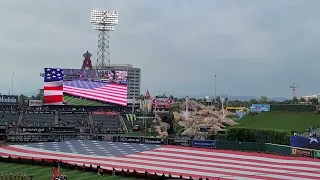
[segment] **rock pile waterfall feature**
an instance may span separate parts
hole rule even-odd
[[[206,106],[198,102],[186,98],[186,101],[181,104],[180,109],[173,111],[173,120],[175,124],[178,124],[185,129],[181,132],[181,135],[198,138],[202,138],[209,133],[215,133],[218,131],[223,131],[229,126],[233,126],[239,124],[227,116],[235,114],[223,109],[219,110],[213,106]],[[200,131],[200,127],[207,127],[208,132]],[[224,102],[222,98],[222,103]]]

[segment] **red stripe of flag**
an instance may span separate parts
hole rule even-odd
[[[48,90],[62,91],[63,89],[63,85],[59,86],[44,86],[44,90],[46,91],[46,90],[50,91]]]
[[[217,177],[228,179],[271,179],[302,179],[307,180],[320,178],[320,174],[318,170],[320,166],[320,161],[310,162],[303,158],[293,158],[254,153],[244,153],[238,152],[228,153],[229,151],[206,150],[191,148],[181,147],[163,146],[154,150],[138,153],[131,155],[116,157],[93,156],[49,151],[19,146],[11,146],[7,147],[1,147],[0,155],[7,155],[1,149],[6,149],[13,158],[23,154],[18,153],[30,153],[24,155],[28,157],[49,158],[61,159],[70,163],[89,163],[93,165],[97,164],[101,164],[103,168],[129,169],[131,170],[144,171],[169,174],[179,176],[180,174],[185,177],[192,176],[193,178],[206,177],[212,178]],[[260,166],[256,166],[257,162]],[[299,163],[299,167],[295,166]]]
[[[51,95],[49,96],[44,96],[43,103],[43,104],[47,104],[56,103],[63,102],[63,96],[61,95]]]

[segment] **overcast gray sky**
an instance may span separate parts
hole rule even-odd
[[[258,96],[262,94],[274,97],[291,97],[290,85],[294,82],[300,87],[297,91],[297,95],[306,95],[320,93],[319,73],[320,37],[320,0],[270,0],[266,1],[256,0],[128,0],[97,0],[93,1],[83,0],[1,0],[1,7],[0,50],[2,67],[1,74],[0,92],[6,94],[11,85],[11,73],[15,72],[14,93],[35,93],[43,84],[39,74],[44,67],[80,68],[83,58],[82,54],[88,49],[93,55],[92,60],[96,60],[97,35],[90,23],[90,10],[95,9],[103,9],[119,11],[119,24],[111,36],[111,63],[129,63],[142,69],[142,91],[147,86],[152,96],[160,92],[169,91],[175,95],[212,95],[214,91],[214,74],[217,74],[217,94],[226,93],[230,95],[251,95]]]

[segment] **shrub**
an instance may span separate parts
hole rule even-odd
[[[316,106],[314,105],[309,105],[293,104],[272,104],[270,110],[272,111],[276,111],[293,112],[315,112],[316,110]]]
[[[226,140],[231,141],[251,142],[268,143],[278,144],[285,145],[290,145],[290,134],[289,134],[285,132],[270,130],[265,130],[246,128],[229,128],[227,131],[226,136]]]

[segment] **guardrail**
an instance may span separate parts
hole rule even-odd
[[[315,158],[320,159],[320,150],[316,150],[289,146],[275,144],[267,143],[246,142],[234,141],[207,140],[194,140],[175,138],[170,138],[166,139],[146,137],[113,136],[113,142],[137,143],[146,144],[170,145],[185,146],[201,148],[219,149],[228,150],[250,151],[255,152],[264,152],[266,153],[287,156],[294,156]]]

